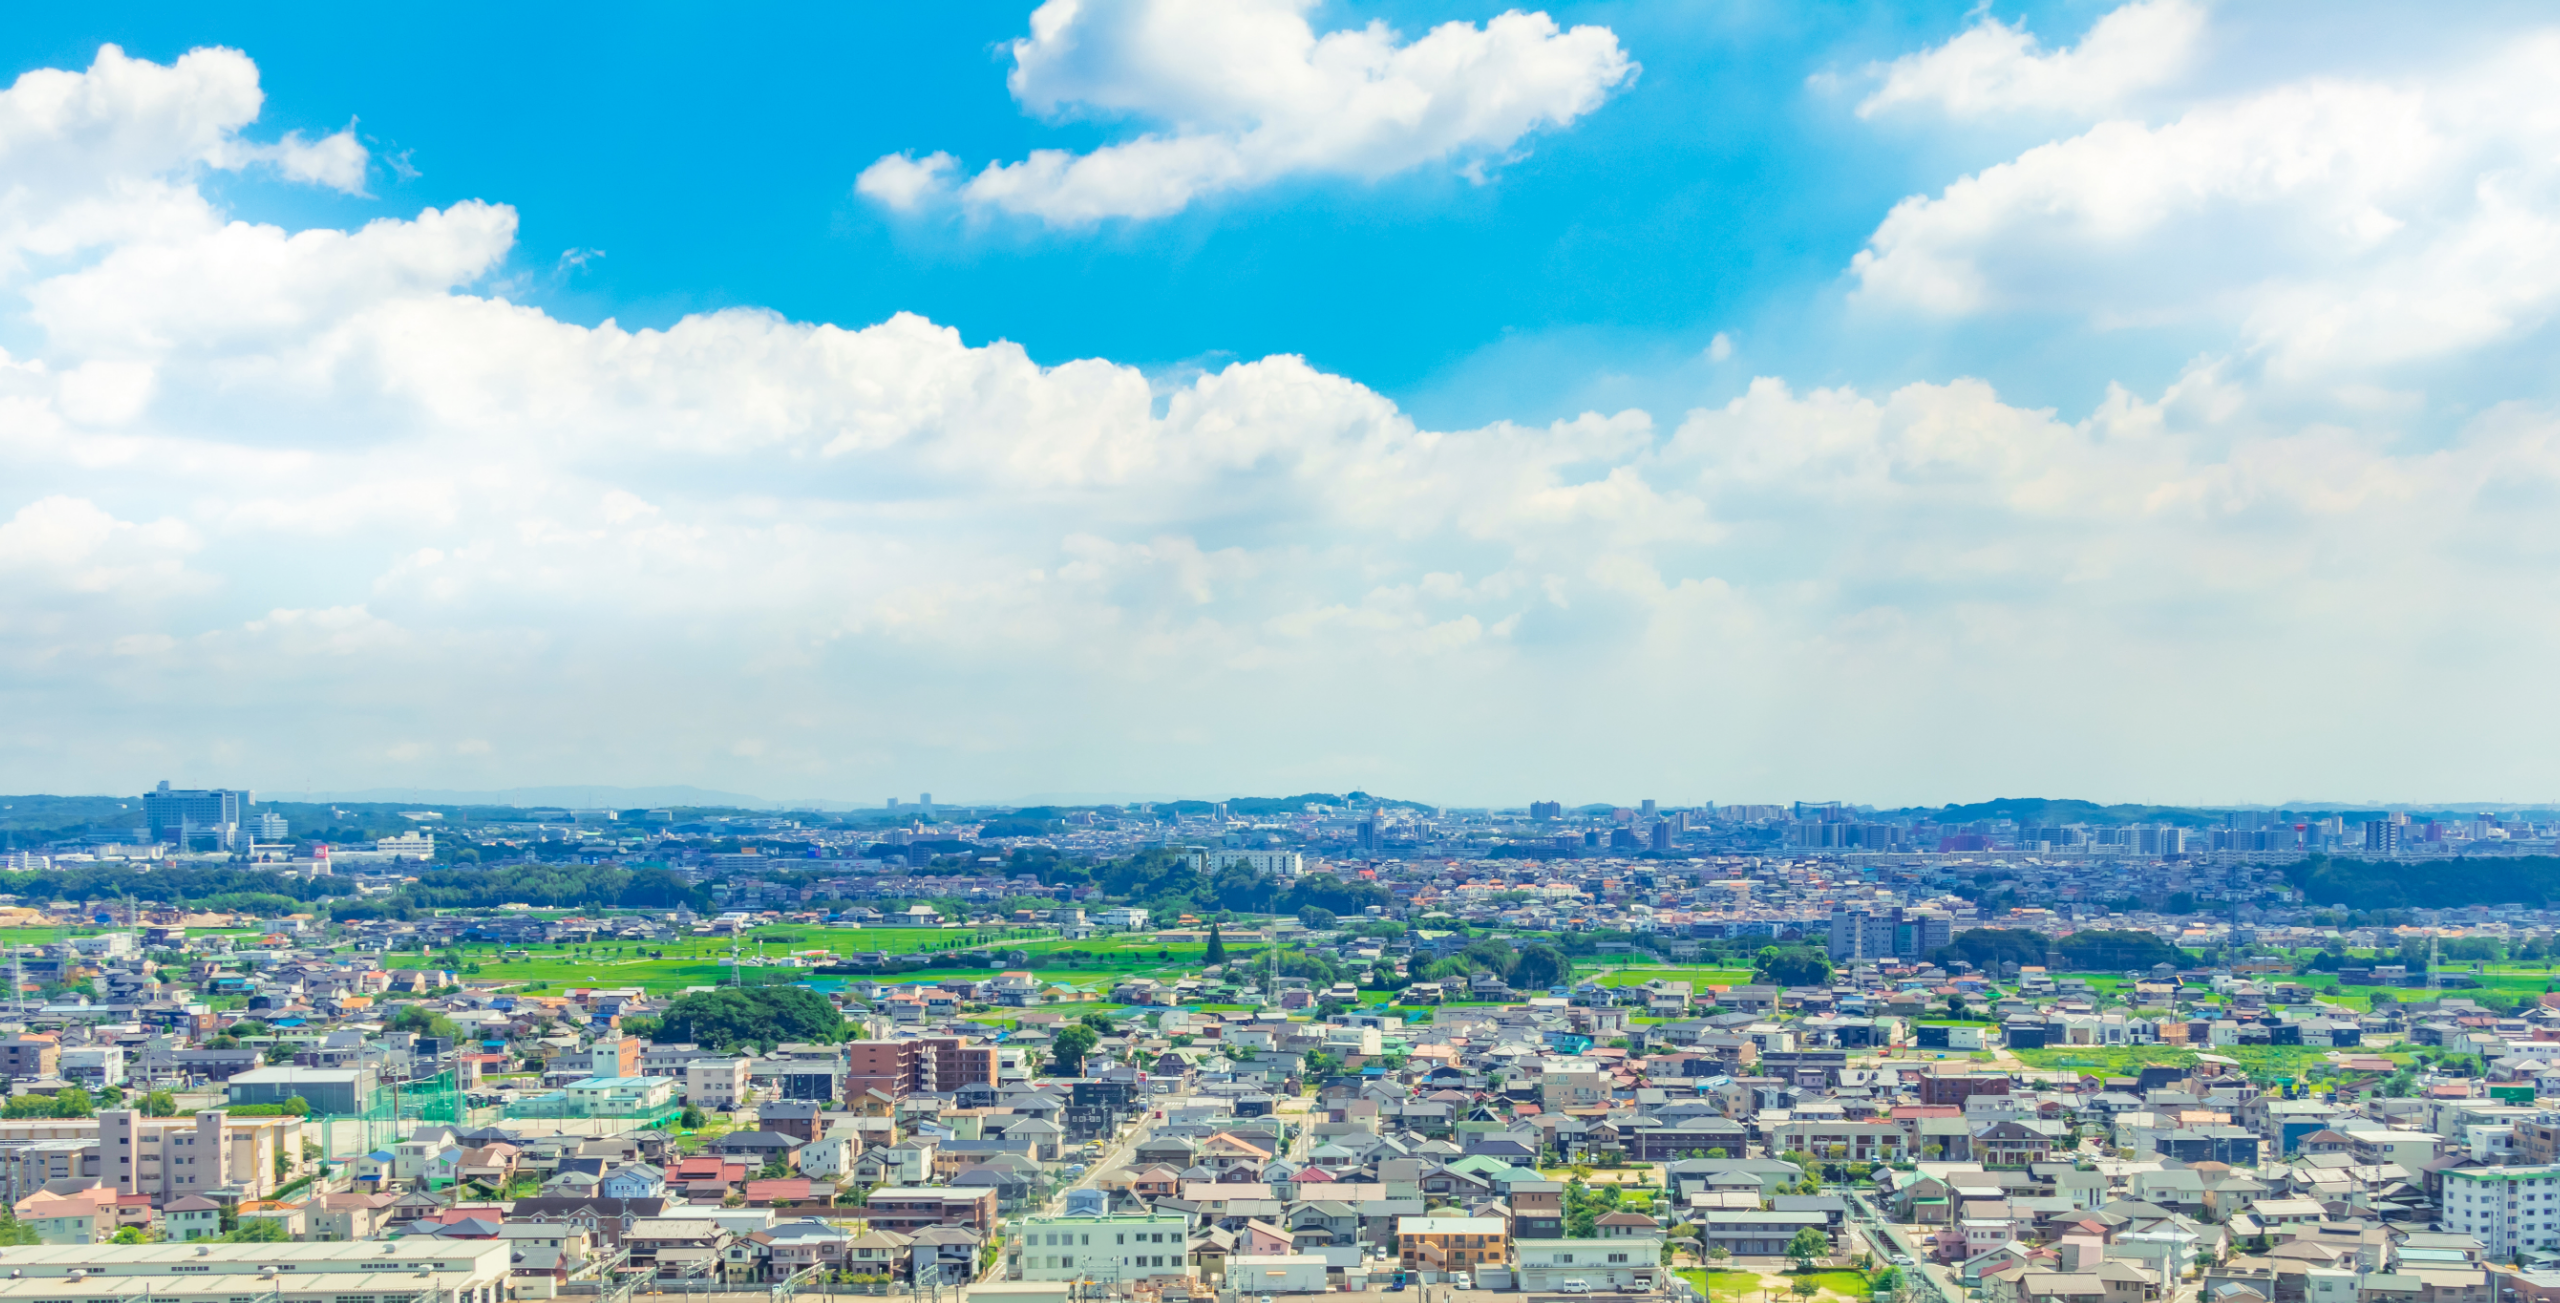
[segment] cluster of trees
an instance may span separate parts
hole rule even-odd
[[[2315,855],[2285,869],[2287,879],[2313,904],[2343,906],[2359,910],[2456,907],[2479,904],[2520,903],[2541,907],[2560,895],[2560,857],[2542,856],[2501,857],[2489,866],[2459,858],[2440,861],[2374,862]]]
[[[799,986],[726,987],[688,993],[669,1004],[654,1024],[635,1019],[631,1029],[660,1043],[698,1043],[725,1055],[748,1045],[765,1054],[784,1041],[829,1043],[844,1039],[845,1021],[837,1009],[821,994]]]
[[[0,872],[0,890],[43,899],[78,900],[113,899],[129,892],[146,899],[182,904],[210,906],[218,898],[245,894],[287,901],[289,910],[307,908],[307,902],[353,893],[353,883],[332,877],[285,879],[269,869],[187,868],[153,869],[145,879],[130,870],[101,863],[60,869],[23,872]]]
[[[1833,970],[1826,949],[1818,946],[1797,945],[1764,947],[1754,957],[1754,976],[1756,982],[1790,987],[1823,985],[1829,982]]]
[[[1102,1035],[1118,1033],[1120,1029],[1111,1019],[1101,1013],[1086,1013],[1076,1023],[1062,1027],[1054,1038],[1048,1054],[1050,1070],[1055,1074],[1069,1077],[1081,1075],[1084,1059],[1095,1047]]]
[[[1615,1184],[1592,1187],[1578,1177],[1567,1183],[1564,1192],[1566,1234],[1568,1238],[1587,1239],[1597,1236],[1596,1221],[1601,1216],[1621,1210],[1652,1215],[1656,1211],[1653,1191],[1641,1189],[1628,1189]]]
[[[1477,972],[1498,975],[1516,989],[1542,990],[1569,982],[1573,965],[1562,951],[1543,941],[1524,947],[1490,938],[1478,938],[1453,955],[1420,964],[1411,970],[1416,981],[1464,981]]]
[[[2042,934],[2026,929],[1975,928],[1956,933],[1948,944],[1930,952],[1931,961],[1942,965],[1957,961],[1969,963],[1978,969],[1996,971],[2003,961],[2013,961],[2023,967],[2043,964],[2047,954],[2047,940]]]
[[[2144,970],[2163,963],[2176,967],[2189,967],[2197,961],[2192,953],[2170,945],[2149,932],[2125,930],[2080,930],[2062,938],[2055,944],[2070,969],[2096,971]]]
[[[1393,897],[1374,882],[1348,882],[1325,872],[1306,875],[1284,889],[1276,879],[1238,864],[1206,874],[1195,870],[1186,854],[1175,848],[1152,848],[1134,855],[1091,865],[1062,857],[1018,857],[1011,870],[1033,872],[1046,886],[1097,886],[1105,895],[1168,917],[1186,913],[1208,916],[1254,913],[1294,914],[1313,907],[1338,916],[1358,914],[1371,906],[1385,906]]]
[[[661,868],[632,869],[610,864],[536,863],[487,867],[452,865],[423,869],[415,882],[388,896],[332,904],[331,913],[340,919],[410,919],[436,909],[487,908],[515,901],[545,908],[626,908],[671,910],[679,906],[706,911],[713,906],[707,890]]]
[[[1957,933],[1947,946],[1939,947],[1928,957],[1941,964],[1962,960],[1979,969],[1994,970],[2005,960],[2024,966],[2043,965],[2057,951],[2068,969],[2095,971],[2141,970],[2163,962],[2179,968],[2195,963],[2195,956],[2143,931],[2083,930],[2054,941],[2032,930],[1976,928]]]

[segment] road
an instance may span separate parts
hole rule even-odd
[[[1921,1245],[1899,1228],[1885,1221],[1864,1192],[1849,1189],[1846,1193],[1859,1232],[1872,1244],[1879,1246],[1887,1261],[1895,1254],[1907,1255],[1918,1265],[1917,1269],[1905,1268],[1904,1275],[1914,1280],[1920,1294],[1936,1303],[1963,1303],[1965,1291],[1960,1281],[1947,1269],[1931,1261]]]
[[[1062,1211],[1066,1194],[1072,1190],[1093,1187],[1100,1176],[1126,1160],[1152,1133],[1157,1112],[1161,1109],[1163,1097],[1149,1096],[1146,1111],[1139,1113],[1130,1127],[1107,1147],[1101,1156],[1089,1163],[1085,1172],[1073,1182],[1060,1188],[1043,1206],[1043,1213],[1055,1216]]]

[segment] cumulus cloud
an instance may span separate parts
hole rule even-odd
[[[2315,376],[2452,355],[2511,340],[2543,323],[2560,297],[2560,118],[2538,107],[2560,61],[2560,31],[2512,38],[2494,55],[2417,80],[2302,78],[2199,103],[2158,122],[2111,120],[1894,206],[1852,265],[1864,301],[1949,316],[2021,310],[2080,314],[2103,326],[2171,323],[2227,326],[2284,373]]]
[[[14,210],[24,229],[68,230],[83,205],[119,234],[27,282],[0,381],[0,693],[21,786],[129,791],[131,756],[224,782],[329,773],[345,783],[688,782],[768,793],[1304,786],[1325,773],[1376,788],[1502,800],[1564,781],[1697,800],[1809,787],[1961,795],[2014,785],[2146,795],[2166,773],[2223,793],[2374,780],[2366,713],[2290,710],[2427,684],[2450,663],[2528,720],[2554,703],[2536,654],[2553,636],[2560,420],[2530,409],[2484,411],[2438,448],[2403,447],[2388,425],[2285,423],[2218,364],[2073,414],[2023,407],[1979,379],[1865,391],[1759,379],[1741,397],[1661,422],[1642,410],[1432,429],[1371,388],[1286,355],[1234,362],[1172,386],[1106,358],[1050,363],[909,314],[852,329],[734,308],[651,329],[575,325],[484,291],[515,236],[511,210],[468,202],[334,232],[233,222],[194,188],[200,147],[117,155]],[[2448,732],[2397,737],[2390,772],[2505,788],[2514,753],[2481,754]],[[157,138],[218,141],[250,124],[238,100],[201,95],[165,112]],[[2197,719],[2287,719],[2209,754],[2156,721],[2170,703]],[[2466,613],[2461,649],[2374,610],[2408,593]],[[2388,167],[2381,155],[2306,167],[2327,179]],[[1060,102],[1091,103],[1084,81],[1043,70]],[[2046,749],[2077,730],[2121,744]]]
[[[1513,150],[1532,132],[1572,124],[1637,75],[1637,66],[1604,26],[1561,27],[1545,13],[1506,12],[1482,24],[1449,21],[1408,42],[1382,22],[1318,35],[1306,19],[1312,0],[1049,0],[1032,15],[1030,35],[1013,43],[1010,88],[1026,109],[1045,118],[1127,120],[1149,125],[1138,137],[1081,154],[1047,149],[956,182],[960,163],[947,153],[888,155],[860,175],[857,191],[893,209],[908,210],[954,196],[973,211],[1000,211],[1061,225],[1169,215],[1204,197],[1310,174],[1374,179],[1434,164],[1476,168]]]
[[[2133,95],[2173,81],[2189,68],[2206,26],[2206,11],[2193,0],[2137,0],[2103,16],[2075,47],[2047,52],[2021,21],[2009,25],[1986,12],[1974,27],[1942,44],[1870,70],[1881,84],[1857,107],[1862,118],[1902,109],[1929,108],[1958,119],[2023,112],[2085,114],[2109,111]]]
[[[202,223],[210,211],[189,180],[200,169],[272,168],[289,180],[354,192],[362,191],[368,154],[349,129],[312,142],[295,133],[263,145],[240,134],[258,115],[263,98],[255,65],[239,50],[195,49],[167,66],[133,58],[106,44],[86,71],[39,69],[22,74],[0,100],[0,276],[31,254],[60,256]]]

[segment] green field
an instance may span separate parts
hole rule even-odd
[[[1682,1269],[1675,1273],[1687,1281],[1703,1295],[1711,1293],[1727,1297],[1733,1297],[1760,1289],[1759,1279],[1755,1274],[1743,1272]]]
[[[0,945],[36,945],[56,943],[73,936],[98,934],[102,932],[124,930],[121,924],[114,928],[51,926],[0,927]],[[267,929],[247,928],[224,929],[190,929],[190,936],[228,935],[233,936],[264,936]]]
[[[440,946],[429,952],[397,952],[386,959],[393,968],[451,967],[478,982],[502,981],[555,986],[638,985],[655,993],[728,981],[731,969],[723,961],[734,952],[741,960],[823,950],[838,956],[874,952],[908,955],[964,950],[1002,954],[1018,950],[1035,957],[1034,970],[1044,982],[1094,989],[1135,974],[1165,977],[1196,971],[1205,964],[1205,944],[1159,945],[1149,933],[1121,934],[1070,942],[1043,928],[1038,936],[1022,935],[1028,929],[830,928],[806,925],[772,925],[751,930],[737,938],[686,937],[663,942],[531,943],[509,947],[481,943]],[[895,982],[992,977],[1004,969],[934,967],[883,974],[881,980]],[[814,976],[805,970],[747,964],[748,980],[785,981]],[[502,955],[510,949],[528,957],[507,962]]]

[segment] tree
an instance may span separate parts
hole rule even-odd
[[[422,1003],[408,1003],[403,1005],[387,1024],[387,1030],[440,1038],[449,1041],[457,1041],[462,1037],[458,1026],[442,1013]]]
[[[159,1090],[148,1093],[142,1101],[141,1110],[145,1116],[156,1117],[173,1117],[177,1110],[172,1091]]]
[[[303,1096],[296,1095],[288,1097],[281,1105],[284,1114],[296,1117],[309,1117],[312,1111],[309,1102]]]
[[[1060,1029],[1051,1047],[1051,1064],[1058,1075],[1071,1076],[1081,1075],[1085,1056],[1095,1047],[1099,1039],[1092,1029],[1079,1023]]]
[[[84,1088],[74,1085],[57,1092],[53,1097],[53,1116],[60,1118],[85,1118],[95,1115],[95,1105],[89,1093]]]
[[[1827,1256],[1831,1248],[1828,1239],[1821,1230],[1808,1226],[1799,1229],[1787,1243],[1785,1255],[1796,1262],[1799,1270],[1810,1271],[1816,1259]]]
[[[1946,999],[1949,1018],[1964,1019],[1970,1015],[1964,992],[1951,992]]]
[[[1788,1289],[1799,1298],[1810,1299],[1821,1289],[1819,1283],[1813,1276],[1807,1275],[1798,1277],[1791,1281]]]
[[[1082,1014],[1078,1020],[1079,1024],[1094,1031],[1097,1036],[1121,1035],[1123,1028],[1108,1015],[1097,1012]]]
[[[1333,928],[1339,917],[1331,910],[1311,905],[1297,911],[1299,920],[1307,929],[1319,931]]]
[[[109,1243],[124,1245],[143,1244],[150,1242],[148,1235],[138,1226],[125,1226],[117,1231]]]
[[[1524,990],[1541,990],[1563,984],[1571,978],[1571,962],[1553,945],[1537,944],[1526,948],[1519,953],[1509,975],[1509,982]]]
[[[801,987],[769,986],[765,987],[725,987],[688,993],[675,1000],[660,1014],[656,1037],[661,1043],[696,1042],[724,1055],[745,1044],[767,1052],[783,1041],[835,1042],[844,1039],[845,1023],[842,1014],[820,993]]]
[[[1790,987],[1823,985],[1829,981],[1832,969],[1827,954],[1816,948],[1800,946],[1788,947],[1771,947],[1762,949],[1755,958],[1755,979],[1766,983]]]
[[[680,1115],[679,1124],[684,1129],[697,1130],[707,1125],[708,1118],[699,1107],[688,1104]]]
[[[281,1220],[269,1217],[254,1217],[241,1220],[236,1228],[223,1234],[220,1238],[223,1242],[244,1243],[276,1243],[287,1242],[292,1238]]]

